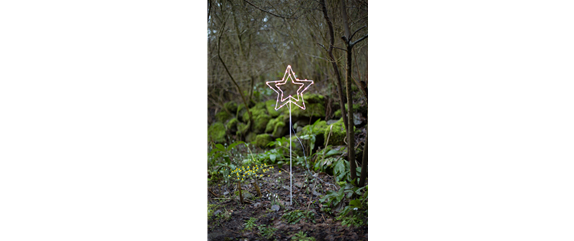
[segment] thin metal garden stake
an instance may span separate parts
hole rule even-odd
[[[291,103],[289,103],[289,131],[290,137],[289,139],[290,143],[289,148],[290,146],[290,205],[292,205],[292,144],[291,136],[292,128],[291,109]]]
[[[288,65],[286,71],[282,80],[274,81],[267,81],[266,84],[278,94],[276,103],[275,110],[277,110],[281,108],[287,104],[289,104],[289,137],[290,146],[289,144],[290,152],[290,200],[289,205],[292,205],[292,146],[291,134],[292,130],[291,103],[292,103],[305,111],[305,104],[303,96],[303,92],[307,90],[310,85],[314,84],[313,80],[303,80],[297,79],[296,75],[292,70],[290,65]],[[301,86],[297,90],[297,94],[296,98],[290,94],[284,98],[284,92],[280,87],[288,83],[288,79],[290,79],[292,84]]]

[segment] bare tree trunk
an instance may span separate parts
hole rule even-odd
[[[359,183],[359,187],[363,187],[365,184],[367,175],[368,157],[368,133],[368,126],[366,130],[367,134],[365,139],[365,143],[363,153],[363,158],[362,163],[361,174]]]
[[[353,36],[360,30],[365,27],[358,28],[355,32],[351,34],[349,29],[347,13],[345,0],[341,0],[342,5],[343,25],[344,23],[345,34],[342,38],[346,44],[347,48],[347,63],[346,61],[347,69],[346,80],[348,112],[347,111],[349,125],[347,126],[348,154],[348,159],[350,163],[351,179],[352,180],[356,181],[356,169],[354,144],[354,132],[353,111],[352,88],[351,90],[352,80],[352,50],[355,44],[367,38],[367,35],[354,42],[351,41]]]
[[[346,89],[348,110],[347,112],[349,125],[347,127],[347,131],[348,161],[350,162],[351,180],[355,180],[356,178],[355,150],[354,147],[355,143],[354,138],[354,129],[353,110],[352,87],[351,88],[352,82],[351,78],[352,70],[352,47],[348,45],[347,50],[347,64],[346,85]]]
[[[224,21],[223,28],[219,37],[218,48],[218,57],[226,71],[228,75],[231,79],[232,81],[235,85],[237,89],[240,94],[243,101],[246,107],[250,120],[252,120],[252,113],[250,112],[248,103],[247,103],[244,95],[239,86],[229,71],[222,58],[221,57],[220,52],[220,48],[221,36],[225,30],[225,23]]]
[[[345,108],[344,107],[345,101],[345,97],[343,93],[342,83],[338,67],[335,59],[332,52],[334,44],[334,33],[332,24],[329,18],[325,2],[325,0],[321,0],[322,9],[324,17],[327,23],[329,30],[330,41],[329,50],[325,49],[329,55],[330,61],[334,70],[336,78],[337,89],[339,97],[341,110],[344,124],[347,129],[348,126],[348,121]]]

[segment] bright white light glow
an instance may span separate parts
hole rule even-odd
[[[275,109],[276,110],[280,109],[288,103],[292,103],[305,111],[305,106],[303,94],[309,87],[310,85],[314,84],[314,80],[301,80],[297,78],[290,65],[288,65],[282,80],[274,81],[267,81],[266,84],[278,94]],[[295,97],[289,95],[285,97],[281,88],[281,87],[289,82],[288,80],[291,80],[291,84],[300,85],[297,91],[297,96]]]

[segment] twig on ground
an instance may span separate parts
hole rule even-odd
[[[217,195],[209,189],[208,190],[209,192],[216,197],[218,197],[218,195]]]

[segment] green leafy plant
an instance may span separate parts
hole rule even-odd
[[[224,207],[225,211],[223,212],[221,212],[216,215],[217,218],[221,220],[229,220],[231,217],[231,212],[230,212],[225,208]]]
[[[315,162],[314,169],[315,171],[319,171],[326,172],[326,169],[331,167],[332,169],[332,164],[340,160],[340,158],[336,158],[333,156],[339,156],[343,154],[344,148],[338,149],[332,149],[329,145],[322,150],[317,152],[317,155],[320,159]]]
[[[215,204],[208,204],[208,219],[213,215],[215,210],[217,207],[217,205]]]
[[[333,207],[337,206],[347,198],[347,199],[351,198],[354,194],[359,195],[361,195],[362,191],[365,187],[359,188],[354,185],[351,183],[345,183],[344,187],[341,187],[339,190],[335,191],[331,191],[327,192],[327,194],[320,198],[320,201],[327,207],[324,211],[328,211],[331,209],[327,209]]]
[[[209,174],[214,178],[223,178],[227,182],[229,181],[228,176],[230,169],[234,169],[238,163],[237,162],[241,155],[238,151],[234,148],[240,144],[245,144],[241,140],[228,146],[220,144],[210,145],[210,150],[208,154],[208,164]]]
[[[246,221],[245,225],[245,229],[247,230],[251,230],[253,228],[257,226],[255,223],[257,220],[257,218],[250,218],[250,219]]]
[[[278,228],[268,227],[264,226],[266,225],[259,225],[258,228],[261,236],[266,237],[264,238],[270,239],[274,234],[277,229]]]
[[[314,213],[310,211],[296,210],[294,210],[288,213],[286,213],[281,217],[284,219],[289,223],[292,224],[298,223],[301,219],[305,218],[306,219],[315,223],[314,217]]]
[[[299,232],[293,236],[292,236],[291,240],[300,241],[313,241],[317,240],[313,237],[307,237],[307,234],[302,231]]]
[[[364,225],[363,220],[368,214],[368,185],[362,188],[358,188],[351,184],[347,183],[345,187],[336,192],[330,192],[319,200],[325,203],[327,207],[331,207],[336,206],[343,202],[344,202],[345,198],[349,199],[354,196],[358,198],[349,201],[349,205],[345,206],[339,213],[336,219],[341,221],[342,225],[358,227]],[[324,207],[325,211],[330,211],[330,208],[325,208]]]

